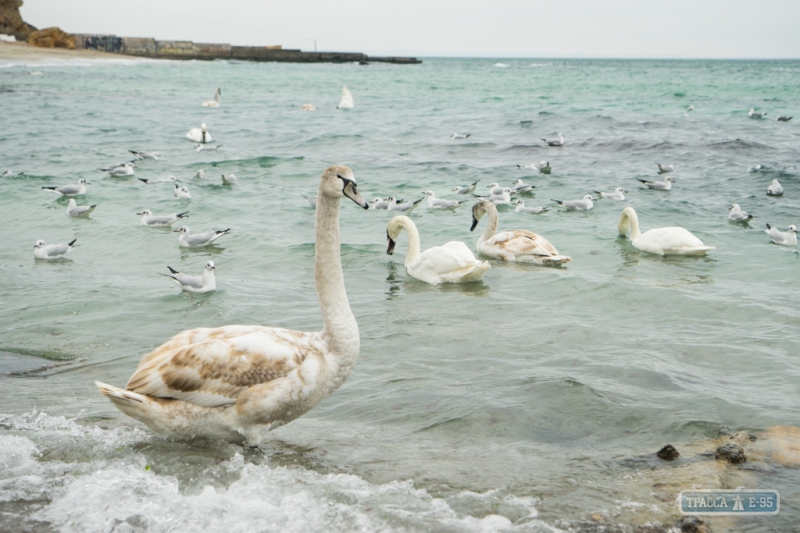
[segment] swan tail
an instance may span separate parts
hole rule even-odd
[[[163,409],[160,403],[151,397],[116,387],[95,380],[95,384],[101,393],[107,397],[121,412],[133,418],[149,424],[150,421],[161,419],[164,417]]]

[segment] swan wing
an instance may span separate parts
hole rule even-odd
[[[297,370],[306,358],[315,354],[321,356],[324,352],[321,334],[258,326],[226,326],[218,328],[200,328],[182,332],[142,358],[136,371],[127,383],[127,390],[158,398],[172,398],[207,407],[218,407],[233,404],[241,393],[250,387],[282,378]]]
[[[543,237],[533,232],[522,230],[513,230],[499,233],[484,242],[483,248],[489,247],[500,252],[513,254],[517,259],[521,256],[529,255],[546,257],[559,255],[555,247]]]
[[[419,256],[407,269],[412,276],[430,283],[436,283],[449,280],[441,279],[451,274],[480,264],[471,251],[463,242],[451,241],[442,246],[432,247],[422,252]]]
[[[714,249],[714,247],[705,246],[700,239],[684,228],[680,227],[667,227],[665,228],[657,228],[649,230],[633,241],[634,246],[643,251],[665,255],[666,254],[701,254]]]

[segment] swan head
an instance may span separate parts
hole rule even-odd
[[[210,271],[216,270],[215,269],[215,264],[213,261],[209,260],[206,264],[205,266],[205,270]]]
[[[144,209],[143,211],[136,213],[137,215],[142,216],[150,216],[152,215],[152,211],[148,209]]]
[[[178,229],[173,231],[175,233],[182,233],[189,234],[189,228],[185,226],[183,226]]]
[[[36,241],[34,247],[35,249],[43,247],[46,245],[45,241],[40,239]]]
[[[393,218],[389,223],[386,230],[388,244],[386,253],[392,256],[398,237],[404,228],[404,224],[409,223],[414,224],[408,217],[402,215]]]
[[[207,127],[205,123],[201,123],[201,129],[204,133],[207,132]]]
[[[347,197],[364,209],[368,209],[369,205],[362,198],[357,189],[356,181],[352,171],[348,166],[334,165],[327,168],[323,173],[320,180],[320,194],[333,198],[340,198]]]
[[[493,203],[486,200],[482,200],[473,205],[472,212],[473,218],[471,227],[469,231],[474,231],[480,219],[486,214],[489,209],[496,209]]]

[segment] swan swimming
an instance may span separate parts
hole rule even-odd
[[[553,147],[563,147],[565,140],[563,133],[559,133],[557,139],[548,139],[542,138],[541,140],[548,144],[548,146]]]
[[[640,232],[638,217],[633,207],[626,207],[622,212],[618,224],[618,231],[621,236],[627,236],[630,231],[631,242],[635,248],[647,252],[662,255],[702,255],[716,247],[706,246],[695,236],[687,230],[681,227],[668,227],[651,229],[644,233]]]
[[[453,189],[451,191],[461,195],[468,195],[474,193],[480,180],[480,178],[474,182],[466,186],[458,186]]]
[[[783,196],[784,190],[778,179],[773,179],[772,183],[768,186],[767,191],[767,196]]]
[[[473,231],[482,217],[488,214],[488,223],[487,227],[477,241],[477,248],[478,252],[490,257],[506,261],[526,262],[549,266],[559,266],[572,260],[569,256],[560,255],[554,246],[542,236],[526,230],[510,230],[495,234],[498,226],[498,214],[497,209],[493,203],[482,199],[473,206],[473,218],[470,231]]]
[[[73,239],[70,243],[62,244],[64,243],[47,245],[44,240],[36,240],[34,247],[34,255],[35,259],[53,260],[61,258],[69,252],[75,247],[75,243],[77,239]]]
[[[208,261],[205,266],[202,276],[193,276],[179,272],[168,266],[170,274],[158,273],[161,275],[169,278],[184,291],[192,293],[204,293],[211,292],[216,290],[215,269],[216,269],[214,261]]]
[[[124,413],[144,423],[158,433],[185,438],[197,436],[247,442],[251,446],[257,446],[268,432],[305,414],[338,388],[352,371],[360,350],[359,330],[347,298],[341,264],[339,233],[339,202],[347,197],[366,210],[367,205],[358,193],[352,172],[348,167],[332,166],[325,170],[320,180],[316,215],[315,280],[324,325],[321,332],[302,332],[270,327],[233,325],[184,331],[143,357],[125,389],[96,382],[96,387]]]
[[[568,210],[575,211],[584,211],[592,209],[594,204],[592,203],[597,199],[592,197],[592,196],[588,194],[579,200],[566,201],[562,201],[551,199],[553,201],[564,207]]]
[[[729,209],[730,212],[727,218],[731,221],[738,222],[748,222],[754,218],[754,216],[742,211],[738,204],[734,203]]]
[[[70,198],[69,200],[67,213],[69,217],[86,217],[96,208],[97,204],[81,206],[78,206],[74,198]]]
[[[45,190],[50,190],[60,195],[69,197],[74,196],[82,195],[86,193],[86,185],[90,185],[92,184],[85,179],[79,179],[77,184],[71,184],[59,187],[41,187]]]
[[[347,88],[347,87],[343,85],[342,94],[340,102],[337,108],[340,109],[353,109],[354,105],[353,98],[351,92]]]
[[[189,227],[183,226],[180,228],[172,232],[175,233],[180,233],[179,238],[179,246],[181,247],[194,248],[206,246],[211,244],[218,239],[230,232],[230,228],[223,230],[210,231],[197,234],[190,234]]]
[[[386,230],[388,243],[387,254],[392,255],[398,238],[403,229],[407,231],[409,242],[408,249],[405,261],[407,272],[410,276],[430,284],[449,283],[467,283],[481,280],[484,274],[490,267],[488,261],[478,261],[464,243],[459,241],[452,241],[440,246],[432,247],[420,253],[420,238],[419,233],[413,221],[408,217],[401,215],[393,218],[389,223]]]
[[[765,231],[773,243],[786,246],[797,246],[797,230],[795,225],[789,225],[786,232],[782,232],[776,228],[772,227],[767,222]]]
[[[165,215],[153,215],[152,210],[146,209],[141,212],[135,214],[142,216],[141,225],[152,227],[169,227],[178,220],[188,217],[188,211],[180,213]]]
[[[665,177],[663,181],[651,181],[640,179],[637,180],[646,185],[649,189],[658,190],[671,190],[672,185],[676,180],[671,177]]]
[[[208,101],[204,101],[201,105],[203,107],[211,107],[216,108],[220,106],[219,98],[221,95],[221,89],[217,88],[214,94],[213,100]]]
[[[625,190],[621,187],[619,187],[615,189],[615,191],[610,193],[606,193],[598,191],[593,191],[601,198],[606,198],[614,200],[623,201],[625,200],[625,194],[629,192]]]
[[[198,143],[207,143],[212,141],[212,137],[208,132],[206,124],[202,123],[200,128],[195,127],[190,129],[186,134],[186,138],[193,142]]]
[[[523,199],[518,199],[511,203],[516,206],[515,211],[516,212],[526,213],[531,214],[540,214],[549,211],[551,207],[540,207],[542,206],[534,207],[525,207]]]

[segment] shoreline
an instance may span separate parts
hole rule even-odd
[[[69,61],[85,59],[120,60],[145,60],[142,58],[136,57],[128,55],[80,49],[70,50],[62,48],[44,48],[38,47],[24,43],[13,43],[0,41],[0,61],[24,64],[28,62],[44,61],[49,60],[62,60]]]

